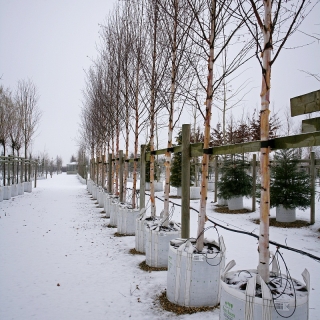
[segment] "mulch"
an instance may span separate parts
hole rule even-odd
[[[166,271],[169,269],[166,267],[151,267],[146,264],[146,261],[144,261],[139,264],[139,268],[144,271],[150,272],[153,271]]]
[[[145,253],[137,251],[135,248],[133,248],[129,250],[129,253],[133,255],[145,255]]]
[[[306,227],[311,225],[308,221],[302,220],[297,220],[293,222],[280,222],[276,221],[276,218],[270,218],[269,221],[269,225],[274,227],[285,228],[299,228]],[[260,222],[260,219],[253,219],[252,221],[257,224],[261,223]]]
[[[244,208],[245,209],[233,210],[228,210],[230,209],[226,206],[216,206],[218,207],[214,208],[214,211],[218,213],[229,214],[239,214],[250,213],[254,211]]]
[[[215,309],[220,306],[212,307],[192,307],[180,306],[173,303],[168,300],[166,295],[166,291],[163,291],[157,298],[162,308],[167,311],[172,312],[178,315],[189,314],[194,314],[192,313],[211,311]]]

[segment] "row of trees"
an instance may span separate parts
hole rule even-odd
[[[0,143],[3,150],[2,154],[5,156],[9,154],[8,147],[11,152],[11,155],[21,156],[21,149],[25,150],[23,154],[26,159],[29,156],[31,144],[38,125],[41,118],[41,112],[38,103],[39,97],[35,84],[30,80],[22,80],[18,82],[17,89],[13,92],[8,88],[4,88],[1,84],[0,89]]]
[[[170,172],[173,131],[182,112],[193,114],[194,118],[201,117],[204,123],[203,141],[205,150],[211,146],[211,121],[212,107],[217,107],[222,113],[222,138],[219,143],[226,143],[226,111],[236,104],[236,100],[241,100],[240,88],[230,92],[230,82],[240,76],[247,61],[253,57],[257,58],[262,75],[261,98],[261,108],[259,116],[260,131],[256,127],[256,134],[260,140],[268,140],[270,136],[270,109],[271,67],[275,62],[288,39],[306,16],[315,3],[302,0],[294,2],[266,0],[262,1],[204,0],[136,0],[120,2],[101,28],[101,45],[98,58],[88,72],[82,110],[81,143],[90,151],[91,157],[112,152],[114,157],[118,156],[121,133],[125,142],[125,156],[128,157],[130,129],[133,136],[134,158],[138,155],[139,135],[147,126],[149,130],[146,141],[139,142],[149,142],[151,154],[150,161],[151,216],[156,217],[154,193],[155,128],[165,124],[168,129],[164,207],[164,221],[168,222]],[[260,238],[259,274],[267,281],[269,256],[268,243],[268,224],[270,176],[268,164],[270,148],[263,147],[260,154],[262,191],[261,196],[261,231],[264,236]],[[206,213],[209,156],[205,151],[202,158],[202,176],[200,210],[198,224],[197,250],[201,251],[203,247],[205,218]],[[118,169],[114,168],[115,192],[118,192]],[[137,175],[134,175],[134,192]]]

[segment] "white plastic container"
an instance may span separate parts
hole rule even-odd
[[[208,191],[214,191],[215,189],[215,182],[213,181],[208,181]]]
[[[219,243],[206,241],[205,242],[204,250],[200,253],[196,253],[195,246],[195,240],[179,239],[173,239],[170,243],[168,258],[167,287],[167,296],[168,300],[178,305],[191,307],[210,306],[217,306],[220,300],[220,278],[225,266],[225,245],[222,237],[219,237]]]
[[[227,200],[223,198],[219,197],[217,199],[217,204],[220,206],[227,206],[228,204]]]
[[[18,183],[17,187],[18,185],[18,195],[23,195],[24,193],[24,187],[23,183]]]
[[[145,229],[145,242],[146,264],[151,267],[168,267],[168,256],[169,246],[170,240],[177,238],[181,236],[181,229],[180,224],[175,223],[171,222],[169,228],[165,229],[161,226],[161,221],[158,220],[152,223],[146,224]]]
[[[228,199],[228,206],[229,210],[239,210],[244,208],[243,203],[243,198],[242,196],[240,197],[235,197]]]
[[[0,202],[4,201],[3,200],[3,188],[4,187],[0,186]]]
[[[95,201],[97,199],[98,187],[94,184],[93,183],[92,190],[92,196]]]
[[[280,289],[273,297],[270,289],[257,273],[255,269],[227,272],[236,264],[232,260],[226,267],[221,279],[220,319],[221,320],[237,319],[242,320],[253,320],[257,319],[266,320],[278,320],[286,318],[293,320],[305,320],[309,319],[309,305],[310,277],[309,272],[305,269],[302,275],[305,285],[294,279],[292,283],[288,281],[286,275],[274,274],[275,278],[282,282],[286,289],[291,289],[294,285],[295,289],[293,296],[284,293]],[[242,282],[236,282],[232,279],[240,279]],[[233,284],[227,284],[231,280]],[[240,288],[240,283],[242,284],[242,291]],[[271,290],[275,291],[274,286]],[[272,273],[270,279],[272,281]]]
[[[201,196],[200,195],[201,187],[190,187],[190,198],[191,200],[200,199]]]
[[[281,222],[292,222],[296,221],[296,212],[295,208],[293,209],[286,209],[281,205],[277,207],[276,208],[276,221]]]
[[[137,209],[132,209],[127,207],[129,206],[125,205],[119,205],[118,216],[117,224],[118,232],[118,233],[126,235],[135,235],[135,222],[141,210]]]
[[[11,187],[9,186],[3,186],[3,200],[10,200],[11,198]]]

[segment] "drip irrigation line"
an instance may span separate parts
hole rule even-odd
[[[309,257],[319,262],[320,262],[320,257],[313,255],[304,251],[287,246],[283,245],[273,241],[269,240],[269,243],[278,247],[281,248],[298,253]],[[215,225],[216,225],[226,230],[234,232],[251,236],[257,239],[259,239],[259,236],[255,234],[249,232],[232,229],[225,226],[219,224],[208,218],[208,222],[209,221]]]
[[[269,240],[269,243],[277,247],[291,251],[307,256],[313,259],[318,262],[320,262],[320,257],[318,257],[307,252],[284,245],[281,244],[274,241]],[[255,238],[259,240],[259,236],[251,232],[243,231],[230,228],[229,228],[218,223],[208,218],[207,218],[209,222],[224,229],[229,231],[238,233],[248,235]],[[182,207],[180,204],[175,203],[171,201],[168,202],[172,204],[175,206]],[[192,207],[190,207],[190,209],[198,213],[199,213],[199,211]],[[165,201],[157,196],[155,196],[155,198],[163,202]],[[150,194],[146,193],[145,194],[150,197]]]

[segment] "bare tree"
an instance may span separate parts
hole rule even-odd
[[[38,103],[39,96],[36,87],[32,81],[30,79],[26,80],[19,80],[17,88],[15,95],[15,102],[19,111],[19,116],[21,119],[21,128],[23,140],[24,148],[24,155],[27,159],[29,149],[33,138],[39,124],[41,117],[41,112],[39,108]],[[27,170],[25,170],[25,180],[27,180]]]
[[[269,224],[270,202],[270,172],[269,159],[270,147],[267,142],[269,139],[269,116],[270,112],[269,108],[270,100],[271,76],[271,68],[278,57],[288,39],[294,32],[310,11],[310,7],[313,7],[318,1],[312,3],[305,0],[301,0],[293,2],[279,0],[275,1],[269,0],[257,1],[251,0],[244,2],[239,0],[238,2],[241,9],[241,13],[244,18],[249,31],[255,41],[256,49],[256,56],[260,65],[262,73],[261,98],[261,138],[262,142],[260,154],[261,186],[260,219],[259,258],[258,273],[266,283],[269,282]],[[254,11],[255,21],[247,15],[247,4]],[[274,53],[272,58],[272,52]]]

